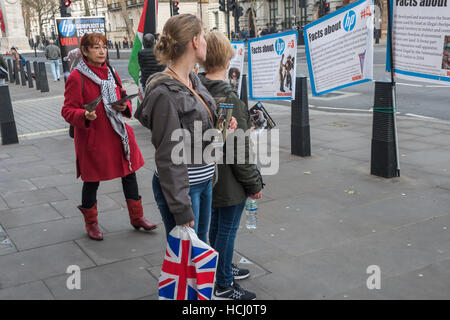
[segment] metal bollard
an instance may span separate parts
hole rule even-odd
[[[246,105],[248,110],[248,97],[247,80],[247,76],[245,73],[242,77],[241,91],[240,96],[240,100],[242,100]]]
[[[45,65],[45,62],[40,62],[38,63],[39,67],[39,74],[40,88],[41,92],[49,92],[49,87],[48,82]]]
[[[36,85],[36,89],[39,90],[40,90],[39,72],[38,66],[38,62],[36,61],[35,61],[33,63],[33,68],[35,76]]]
[[[4,84],[0,84],[0,98],[2,102],[2,106],[0,109],[0,129],[2,141],[3,145],[11,144],[19,142],[17,132],[11,101],[8,85]]]
[[[310,130],[309,119],[309,109],[308,98],[307,79],[305,75],[297,75],[296,80],[296,85],[295,100],[291,101],[291,154],[292,154],[304,157],[311,156]]]
[[[29,61],[27,59],[26,63],[27,75],[29,86],[29,88],[33,88],[33,81],[31,69],[31,65]]]
[[[121,59],[120,58],[119,46],[116,46],[117,58],[117,59]]]
[[[18,64],[14,61],[13,60],[14,76],[16,85],[20,84],[19,71],[17,65]]]
[[[10,59],[7,60],[8,66],[9,76],[9,80],[11,83],[15,82],[14,74],[14,70]]]
[[[20,67],[20,72],[21,82],[22,86],[26,86],[26,81],[27,83],[26,76],[24,68],[25,70],[25,68],[23,64],[21,62]]]
[[[393,91],[393,84],[389,81],[375,81],[375,99],[373,111],[373,126],[372,133],[371,156],[371,174],[374,175],[387,178],[400,177],[400,170],[398,167],[397,150],[396,135],[395,109]]]

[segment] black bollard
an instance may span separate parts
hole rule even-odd
[[[121,59],[120,58],[119,46],[117,46],[116,49],[117,55],[117,59]]]
[[[48,82],[45,65],[45,62],[39,62],[39,74],[40,88],[41,92],[49,92],[49,87]]]
[[[36,43],[34,47],[35,57],[37,57],[37,53],[36,48],[37,50],[37,45]]]
[[[38,66],[38,62],[36,61],[35,61],[33,63],[33,68],[35,76],[36,85],[36,89],[39,90],[40,90],[39,72]]]
[[[241,89],[240,96],[240,100],[242,100],[246,105],[248,110],[248,97],[247,80],[247,75],[245,74],[243,74],[242,79]]]
[[[27,75],[29,86],[29,88],[33,88],[33,81],[31,69],[31,65],[29,61],[27,59],[26,63]]]
[[[4,84],[0,84],[0,99],[2,102],[2,106],[0,109],[0,129],[2,141],[3,145],[11,144],[19,142],[17,132],[11,101],[8,85]]]
[[[10,59],[7,60],[8,66],[9,76],[9,80],[11,83],[15,82],[14,74],[14,70]]]
[[[371,174],[374,175],[387,178],[400,177],[400,171],[398,167],[397,155],[396,132],[395,114],[394,101],[393,86],[391,81],[375,81],[375,93],[373,113],[373,125],[371,151]]]
[[[14,76],[16,85],[20,84],[19,71],[17,65],[18,64],[14,61],[13,60]]]
[[[25,67],[21,62],[20,67],[20,72],[21,82],[22,86],[26,86],[26,81],[27,83],[25,71]]]
[[[297,75],[296,79],[295,94],[295,100],[291,100],[291,154],[306,157],[311,156],[310,130],[309,119],[309,110],[308,97],[307,78],[303,75]]]

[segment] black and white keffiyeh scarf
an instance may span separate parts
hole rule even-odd
[[[120,136],[125,156],[129,163],[130,169],[131,171],[130,154],[130,149],[127,130],[126,128],[124,119],[121,112],[114,110],[110,104],[111,103],[117,101],[118,99],[116,91],[116,85],[114,77],[109,67],[108,68],[108,79],[104,80],[100,79],[89,67],[82,58],[76,67],[79,72],[87,77],[100,86],[101,92],[102,97],[104,105],[104,109],[111,124],[116,133]]]

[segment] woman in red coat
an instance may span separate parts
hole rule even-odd
[[[126,102],[120,105],[109,105],[116,101],[126,94],[121,88],[121,83],[117,73],[107,64],[107,41],[105,35],[98,33],[84,34],[81,40],[80,47],[83,58],[67,79],[65,90],[65,99],[61,114],[67,122],[74,126],[74,137],[76,157],[77,176],[83,180],[82,199],[82,205],[78,207],[83,214],[88,234],[91,239],[102,240],[103,236],[98,226],[97,215],[97,190],[100,182],[121,177],[123,188],[132,226],[138,229],[152,230],[157,226],[150,223],[143,217],[142,201],[139,192],[135,172],[145,163],[135,140],[133,129],[126,124],[123,117],[131,118],[131,102]],[[100,101],[94,111],[90,112],[82,106],[91,102],[101,96]]]

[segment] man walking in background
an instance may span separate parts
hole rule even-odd
[[[48,45],[45,50],[45,55],[47,59],[50,63],[52,75],[54,81],[59,81],[60,79],[60,73],[59,60],[61,56],[60,48],[59,47],[55,45],[53,40],[50,40]]]
[[[138,52],[138,60],[141,72],[141,83],[145,93],[145,85],[147,80],[152,74],[163,71],[165,68],[165,66],[159,63],[156,58],[153,51],[154,41],[154,36],[150,33],[148,33],[143,36],[143,43],[144,49]]]

